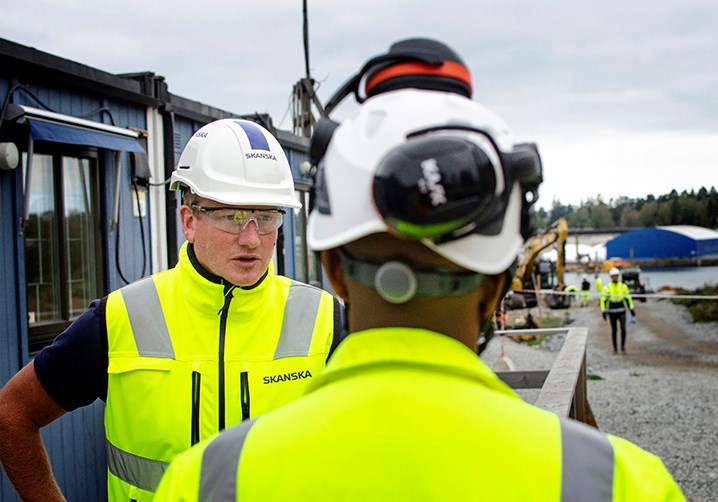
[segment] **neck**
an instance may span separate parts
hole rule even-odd
[[[439,302],[434,299],[428,299],[416,298],[404,305],[395,305],[380,301],[365,302],[360,300],[351,302],[348,309],[349,332],[353,332],[376,328],[393,327],[406,327],[424,329],[434,331],[455,339],[466,345],[473,351],[477,351],[477,344],[481,329],[478,308],[468,308],[466,300],[459,298],[448,298]]]

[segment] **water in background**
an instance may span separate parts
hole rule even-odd
[[[708,266],[704,267],[689,267],[666,269],[642,269],[641,278],[645,281],[647,290],[657,291],[666,286],[691,290],[699,288],[705,285],[718,285],[718,266]],[[582,273],[569,272],[565,274],[565,281],[567,285],[574,285],[580,288]],[[611,279],[606,272],[599,274],[605,286]],[[594,282],[594,274],[586,274],[592,286]]]

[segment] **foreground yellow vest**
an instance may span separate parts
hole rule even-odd
[[[168,463],[175,455],[224,428],[287,403],[302,394],[307,383],[323,369],[331,349],[335,327],[334,299],[328,292],[269,273],[259,285],[251,289],[242,289],[214,282],[196,271],[185,244],[175,268],[141,280],[108,295],[106,313],[109,350],[108,391],[105,414],[108,464],[108,492],[110,500],[149,500]]]
[[[355,332],[342,342],[321,375],[310,383],[309,394],[280,409],[227,430],[177,457],[164,477],[156,494],[156,502],[177,501],[225,502],[244,501],[474,501],[683,501],[684,497],[659,458],[622,439],[524,403],[464,345],[443,335],[418,329],[394,328]]]

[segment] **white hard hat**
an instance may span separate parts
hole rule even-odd
[[[438,254],[467,269],[486,274],[502,273],[511,266],[522,246],[521,221],[523,191],[518,179],[540,179],[540,161],[534,145],[535,163],[522,163],[511,156],[518,150],[505,123],[491,111],[468,98],[451,93],[411,89],[404,89],[381,94],[366,100],[353,117],[345,121],[334,130],[319,164],[316,180],[316,201],[308,222],[308,244],[315,251],[341,246],[373,233],[386,232],[398,233],[418,240]]]
[[[620,272],[618,268],[614,267],[612,268],[611,268],[609,272],[609,276],[616,276],[620,275]]]
[[[170,190],[179,190],[186,186],[199,196],[229,205],[270,206],[300,208],[301,204],[296,197],[291,169],[283,149],[274,136],[264,128],[254,122],[238,119],[221,119],[208,124],[198,130],[188,142],[181,155],[176,169],[171,176]]]

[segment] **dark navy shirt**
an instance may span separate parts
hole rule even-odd
[[[48,346],[41,350],[34,359],[34,367],[37,377],[46,391],[64,410],[69,411],[91,404],[98,398],[106,400],[107,389],[108,347],[105,318],[105,310],[106,298],[93,300],[88,309],[79,317]]]

